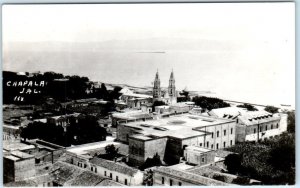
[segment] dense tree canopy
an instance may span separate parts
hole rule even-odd
[[[226,165],[227,169],[229,172],[230,173],[235,174],[240,170],[241,166],[241,156],[237,154],[228,154],[230,155],[226,156],[224,163]]]
[[[155,107],[157,106],[161,106],[166,105],[165,102],[161,101],[154,101],[152,107],[152,111],[155,111]]]
[[[286,114],[288,115],[287,122],[287,131],[291,133],[295,133],[295,112],[291,111]]]
[[[195,105],[199,106],[203,109],[211,110],[214,109],[219,108],[228,107],[231,105],[227,103],[222,100],[217,98],[213,98],[202,96],[197,96],[193,98],[193,102],[195,102]]]
[[[274,113],[278,113],[278,108],[277,108],[273,106],[267,106],[267,108],[266,106],[264,110],[266,111],[274,114]]]
[[[229,150],[238,153],[242,156],[241,161],[241,165],[236,172],[240,175],[259,180],[264,184],[272,185],[293,184],[295,183],[295,134],[285,133],[278,137],[265,141],[258,143],[251,143],[247,142],[238,144],[228,149]]]
[[[63,126],[57,126],[54,124],[49,123],[35,122],[31,123],[26,127],[22,128],[21,133],[21,137],[24,139],[34,139],[38,138],[52,143],[64,146],[76,145],[105,140],[106,138],[106,130],[98,125],[96,118],[91,116],[87,116],[86,118],[80,119],[76,122],[75,120],[71,120],[69,125],[65,133]]]
[[[105,147],[106,154],[108,155],[106,155],[108,159],[112,160],[118,156],[118,148],[114,147],[116,146],[112,144],[108,145]]]
[[[259,110],[252,105],[245,103],[242,105],[237,105],[237,107],[245,108],[249,111],[257,111]]]
[[[162,160],[161,162],[160,157],[157,152],[152,158],[147,158],[145,162],[138,168],[142,170],[143,170],[147,168],[149,168],[155,166],[161,166],[162,164]]]

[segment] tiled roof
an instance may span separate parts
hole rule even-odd
[[[254,111],[252,112],[248,112],[248,113],[244,115],[239,117],[239,121],[240,119],[245,125],[250,126],[248,125],[253,125],[261,123],[263,123],[267,122],[280,120],[280,116],[277,114],[272,114],[265,111]]]
[[[123,184],[119,183],[116,182],[108,179],[106,179],[102,181],[95,186],[125,186]]]
[[[95,186],[102,181],[106,179],[105,177],[102,177],[92,172],[88,171],[84,171],[73,179],[67,182],[66,185],[71,186]]]
[[[59,161],[55,163],[54,163],[51,169],[51,173],[54,178],[54,180],[53,181],[61,185],[63,185],[68,181],[74,178],[84,171],[86,171],[85,170],[78,167],[74,165],[69,164],[64,162]]]
[[[140,170],[135,169],[125,165],[126,164],[117,163],[119,162],[110,161],[96,157],[94,157],[94,158],[90,160],[90,163],[107,169],[113,171],[117,172],[131,176],[132,176]]]
[[[24,181],[11,182],[4,184],[4,187],[35,187],[38,185],[32,180],[22,180]]]
[[[183,181],[189,182],[196,185],[231,185],[226,183],[212,179],[202,176],[188,172],[184,171],[181,171],[166,167],[158,167],[154,169],[154,173],[158,172],[161,173],[166,174],[171,177],[173,176],[174,177]]]

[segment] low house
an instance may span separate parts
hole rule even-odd
[[[7,152],[3,157],[3,165],[4,173],[3,171],[4,179],[4,183],[26,180],[28,178],[35,176],[35,161],[34,156],[20,151],[10,151],[12,152]]]
[[[143,173],[137,169],[135,169],[124,164],[118,163],[119,162],[110,161],[96,157],[95,157],[89,161],[91,165],[91,169],[94,169],[94,172],[101,175],[105,177],[109,177],[112,180],[119,183],[126,185],[133,186],[142,185],[143,179]]]
[[[157,167],[153,169],[153,185],[156,186],[185,186],[200,185],[221,186],[230,185],[230,184],[216,180],[202,176],[183,170],[179,170],[168,167],[166,167],[160,166],[162,167]]]
[[[201,166],[209,164],[214,162],[215,156],[215,152],[212,150],[204,148],[197,146],[189,146],[185,148],[184,153],[184,157],[186,161],[190,164],[198,165]]]

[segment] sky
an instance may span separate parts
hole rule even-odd
[[[295,105],[295,12],[294,3],[199,3],[197,4],[133,4],[35,5],[4,5],[2,10],[3,52],[3,70],[14,71],[54,71],[66,74],[76,74],[89,77],[91,80],[140,86],[151,86],[158,68],[162,86],[167,86],[169,77],[172,69],[174,70],[177,90],[181,90],[186,87],[190,90],[215,92],[219,96],[226,99],[265,104],[288,104]]]

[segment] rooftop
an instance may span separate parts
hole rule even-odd
[[[221,124],[233,121],[231,120],[221,119],[215,118],[196,115],[186,114],[182,114],[180,115],[176,115],[159,119],[133,122],[126,123],[125,126],[130,127],[134,129],[139,133],[148,136],[155,136],[159,137],[170,136],[183,139],[186,138],[203,135],[208,133],[201,131],[194,130],[195,128],[209,126],[217,124]]]
[[[90,160],[90,163],[107,169],[113,171],[118,172],[122,174],[126,174],[130,176],[132,176],[138,172],[140,170],[135,169],[124,164],[122,164],[118,162],[111,161],[96,157],[94,157],[94,158]]]
[[[143,118],[151,118],[151,115],[149,113],[141,111],[142,110],[130,110],[132,111],[127,111],[120,113],[114,113],[111,115],[115,118],[127,120],[133,120]]]
[[[105,177],[102,177],[92,172],[88,171],[84,171],[73,179],[67,182],[66,181],[66,185],[71,186],[95,186],[102,181],[106,179]]]
[[[250,126],[248,125],[253,125],[261,123],[263,123],[271,121],[275,121],[280,120],[280,118],[279,114],[272,114],[265,111],[255,111],[251,112],[247,112],[249,113],[243,115],[239,117],[239,121],[240,119],[245,125]]]
[[[33,145],[26,144],[19,142],[21,141],[3,141],[3,149],[7,151],[23,150],[33,149],[36,147]]]
[[[184,149],[189,150],[194,150],[192,151],[203,153],[212,151],[212,150],[200,147],[194,146],[189,146]]]
[[[194,183],[192,184],[201,185],[231,185],[226,183],[212,179],[202,176],[185,171],[180,170],[176,170],[172,168],[166,167],[162,167],[162,166],[154,169],[155,172],[157,172],[169,175],[169,176],[173,176],[184,181]]]
[[[10,154],[21,159],[25,159],[32,158],[35,156],[19,151],[13,151],[9,153],[12,153]]]
[[[119,153],[123,155],[127,155],[128,153],[128,145],[123,144],[118,142],[114,142],[111,138],[110,140],[85,144],[77,146],[70,147],[66,150],[69,152],[74,153],[78,155],[81,155],[94,156],[95,153],[100,154],[104,154],[105,152],[105,146],[113,144],[114,145],[118,148],[119,148]]]
[[[125,186],[123,184],[119,183],[116,182],[108,179],[106,179],[102,181],[95,186]]]
[[[57,184],[63,185],[68,181],[76,177],[80,174],[85,171],[85,170],[74,165],[70,164],[61,161],[57,161],[59,162],[54,163],[51,169],[51,173],[54,178],[54,182],[59,183]]]

